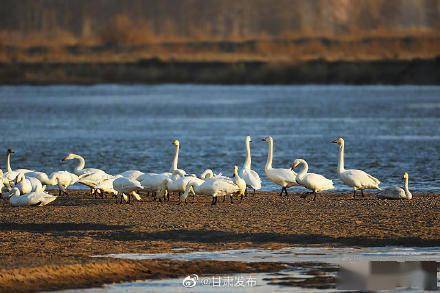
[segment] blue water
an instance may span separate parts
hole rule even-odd
[[[230,176],[235,163],[241,166],[244,159],[244,135],[251,135],[254,140],[252,145],[253,165],[263,179],[263,188],[269,190],[277,188],[265,179],[263,170],[268,146],[259,139],[270,134],[275,140],[274,167],[289,167],[294,158],[305,158],[309,163],[311,172],[320,173],[332,179],[336,178],[337,146],[329,142],[341,135],[346,139],[346,167],[363,169],[382,180],[384,186],[401,183],[400,177],[405,170],[410,173],[410,188],[420,191],[440,191],[440,87],[430,86],[212,86],[187,85],[100,85],[90,86],[0,86],[0,121],[1,129],[0,152],[12,146],[16,151],[12,168],[29,168],[47,172],[70,168],[73,164],[61,164],[60,160],[70,151],[85,156],[88,167],[99,167],[113,174],[133,168],[150,172],[162,172],[170,168],[173,151],[172,140],[177,137],[181,142],[179,166],[190,173],[199,173],[207,167]],[[338,180],[337,188],[343,188]],[[4,169],[3,159],[0,165]]]

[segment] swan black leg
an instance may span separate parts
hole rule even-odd
[[[255,196],[256,191],[257,190],[253,188],[253,196]]]
[[[283,194],[284,188],[283,186],[279,195],[280,196],[284,195]]]
[[[286,196],[288,196],[287,187],[284,187],[284,191]]]
[[[356,193],[356,189],[354,189],[353,194],[353,199],[355,199]]]
[[[59,190],[59,195],[60,197],[62,192],[60,188]]]
[[[313,192],[314,196],[313,201],[315,201],[317,193],[315,192]]]
[[[363,190],[361,190],[361,194],[363,198],[364,196],[365,198]]]
[[[230,202],[232,205],[233,201],[233,197],[234,196],[230,195]]]
[[[217,197],[213,197],[212,200],[211,205],[215,205],[217,202]]]

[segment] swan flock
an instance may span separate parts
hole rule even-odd
[[[172,192],[178,194],[179,203],[186,202],[189,196],[207,196],[212,198],[211,204],[215,205],[219,197],[223,197],[223,202],[228,196],[232,202],[234,197],[242,199],[247,196],[250,189],[253,195],[262,188],[262,181],[258,173],[252,169],[251,144],[251,136],[246,136],[244,141],[245,149],[245,159],[241,169],[237,166],[233,166],[233,176],[229,177],[214,173],[211,169],[207,169],[199,177],[195,174],[189,174],[178,166],[180,143],[177,139],[173,141],[174,155],[169,171],[158,173],[130,170],[113,175],[97,168],[86,168],[86,163],[84,157],[71,153],[63,158],[62,162],[73,160],[77,161],[76,165],[71,172],[63,170],[53,172],[49,175],[43,172],[26,169],[12,169],[11,164],[11,158],[14,153],[10,148],[6,152],[6,172],[0,171],[0,189],[3,200],[8,201],[13,206],[44,206],[54,201],[57,197],[46,192],[46,186],[53,186],[58,188],[58,196],[68,195],[68,188],[77,183],[90,188],[91,195],[96,197],[103,197],[108,194],[112,195],[121,203],[130,203],[132,198],[138,201],[142,201],[140,191],[156,200],[161,201],[168,201]],[[269,136],[262,139],[268,145],[267,158],[264,170],[267,179],[281,188],[279,196],[288,196],[287,189],[296,186],[301,186],[310,192],[301,194],[300,198],[306,198],[308,194],[312,194],[315,201],[317,193],[335,189],[333,181],[319,174],[309,172],[309,166],[306,160],[298,158],[288,168],[273,168],[274,148],[274,139]],[[344,154],[345,142],[342,137],[332,141],[339,146],[339,153],[336,172],[341,182],[353,190],[354,199],[358,190],[364,197],[364,190],[373,189],[380,190],[377,198],[394,199],[412,199],[408,184],[409,176],[406,171],[403,176],[404,187],[392,187],[381,190],[379,186],[381,182],[376,178],[362,170],[354,169],[345,169]]]

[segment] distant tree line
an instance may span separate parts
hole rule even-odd
[[[386,32],[411,30],[440,31],[440,0],[123,0],[0,0],[0,31],[26,36],[36,34],[50,37],[65,34],[73,38],[89,39],[97,39],[105,43],[143,43],[160,39],[233,39],[285,37],[312,34],[347,34],[362,31],[379,31]]]

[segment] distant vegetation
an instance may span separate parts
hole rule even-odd
[[[269,70],[306,62],[368,62],[400,60],[406,64],[411,60],[430,60],[436,64],[440,53],[440,0],[123,0],[1,0],[0,19],[0,64],[27,63],[41,64],[52,63],[107,63],[142,64],[143,60],[159,60],[165,63],[182,62],[186,63],[197,62],[249,63],[260,62],[271,64]],[[59,73],[51,72],[51,76],[56,77]],[[2,67],[3,73],[7,74],[8,70]]]

